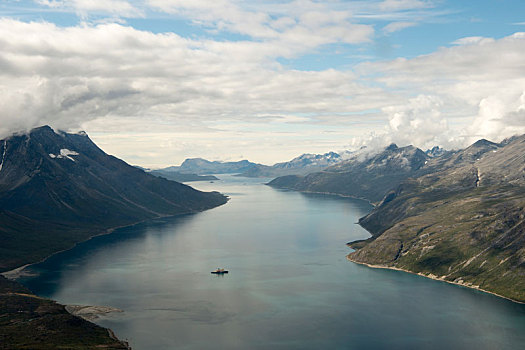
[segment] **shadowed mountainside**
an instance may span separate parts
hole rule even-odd
[[[0,272],[29,263],[36,262],[58,251],[70,248],[76,243],[115,227],[122,226],[157,217],[202,211],[225,203],[228,198],[216,192],[204,193],[182,184],[153,176],[105,153],[94,144],[85,133],[75,134],[56,132],[47,126],[33,129],[29,134],[16,135],[0,141],[0,237],[2,241],[0,248]]]

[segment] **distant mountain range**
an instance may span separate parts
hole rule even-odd
[[[208,181],[218,180],[217,176],[210,175],[206,175],[188,174],[175,171],[172,171],[161,169],[157,170],[152,170],[148,172],[155,176],[165,178],[169,180],[180,182]]]
[[[29,263],[36,262],[58,251],[70,248],[76,243],[115,227],[132,224],[142,220],[171,215],[202,211],[225,203],[228,198],[218,193],[204,193],[182,184],[153,176],[105,153],[94,144],[85,133],[75,134],[57,132],[46,126],[32,130],[29,134],[12,136],[0,142],[0,256],[0,272]]]
[[[216,174],[224,174],[243,173],[259,165],[246,160],[231,162],[211,161],[200,158],[188,158],[179,166],[172,166],[167,168],[159,169],[162,171],[173,171],[183,173],[191,173],[199,175]]]
[[[272,166],[261,165],[257,165],[239,175],[239,176],[250,177],[274,177],[286,175],[300,174],[304,175],[313,172],[319,171],[325,168],[338,163],[342,161],[342,157],[338,154],[334,152],[330,152],[323,154],[304,154],[286,162],[277,163]]]
[[[276,187],[305,191],[334,193],[367,199],[377,205],[371,213],[360,220],[360,224],[373,234],[370,239],[348,243],[356,251],[348,255],[352,261],[377,267],[400,269],[449,282],[489,291],[525,303],[525,135],[506,140],[498,144],[483,139],[463,150],[443,153],[439,148],[424,152],[412,146],[400,148],[393,144],[374,156],[364,157],[358,155],[320,172],[304,176],[288,176],[275,179],[269,185]]]
[[[164,178],[170,180],[180,182],[206,181],[218,180],[218,178],[212,175],[199,175],[191,173],[182,173],[178,171],[173,170],[174,167],[170,167],[166,168],[151,170],[151,169],[138,166],[134,166],[155,176]]]
[[[341,156],[334,152],[329,152],[325,154],[304,154],[286,162],[277,163],[271,166],[255,163],[245,160],[233,162],[210,161],[200,158],[193,158],[187,159],[179,166],[173,166],[154,171],[160,174],[162,171],[164,174],[176,172],[182,174],[196,174],[200,175],[207,174],[236,174],[243,177],[274,177],[292,174],[305,174],[321,170],[329,166],[336,164],[342,160]]]

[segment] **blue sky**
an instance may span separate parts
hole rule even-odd
[[[437,144],[450,148],[461,147],[480,137],[499,138],[523,132],[525,108],[524,62],[525,2],[514,0],[454,1],[428,0],[327,1],[147,0],[19,0],[0,1],[0,33],[5,49],[0,55],[0,93],[12,102],[0,114],[2,135],[47,123],[62,129],[85,129],[105,149],[133,163],[151,166],[173,165],[188,157],[200,156],[212,159],[235,159],[244,158],[267,163],[282,161],[302,153],[349,149],[365,144],[372,148],[391,142],[428,147]]]
[[[477,0],[446,1],[427,1],[428,8],[407,9],[388,14],[374,13],[366,8],[356,14],[356,22],[374,26],[376,31],[371,42],[360,45],[336,44],[321,47],[311,53],[293,60],[282,60],[294,68],[305,70],[317,70],[337,67],[342,68],[363,60],[374,60],[401,57],[409,57],[430,53],[442,46],[448,46],[458,38],[475,36],[492,37],[497,38],[506,36],[525,29],[525,2],[518,0]],[[145,13],[134,16],[127,15],[119,16],[101,10],[90,12],[83,16],[73,8],[51,7],[33,0],[3,0],[0,5],[0,13],[4,16],[19,19],[23,21],[46,21],[62,26],[74,26],[87,21],[93,23],[117,18],[124,24],[142,30],[158,33],[174,32],[183,37],[230,41],[250,40],[249,36],[227,31],[214,32],[212,27],[200,26],[185,16],[164,13],[139,1],[129,1]],[[386,33],[382,30],[390,23],[395,22],[398,17],[400,22],[414,22],[413,26],[391,33]],[[359,1],[339,1],[338,9],[355,8],[351,4]],[[275,1],[272,3],[286,3],[286,1]]]

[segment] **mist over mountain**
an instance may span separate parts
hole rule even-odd
[[[151,218],[202,211],[225,203],[227,198],[218,193],[204,193],[182,184],[153,176],[116,158],[105,153],[93,143],[85,133],[73,134],[55,131],[48,126],[33,129],[29,134],[15,135],[0,141],[0,235],[3,243],[0,249],[0,270],[5,270],[40,260],[57,251],[69,248],[75,243],[114,227],[127,225]]]

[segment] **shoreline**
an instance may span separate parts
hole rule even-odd
[[[292,191],[301,193],[314,194],[318,194],[334,196],[343,198],[347,198],[365,201],[369,204],[374,208],[378,205],[376,204],[375,204],[369,200],[363,197],[359,197],[337,193],[331,192],[308,191],[300,190],[296,190],[291,188],[270,186],[269,183],[267,183],[263,185],[265,185],[275,189],[282,190]]]
[[[451,281],[446,280],[432,275],[433,274],[426,275],[422,273],[418,273],[408,270],[392,266],[378,265],[370,264],[353,260],[348,254],[346,257],[347,260],[356,264],[366,266],[370,268],[377,269],[393,270],[408,273],[419,276],[427,278],[432,280],[444,282],[450,284],[467,288],[490,294],[497,297],[502,298],[515,303],[525,305],[525,302],[516,300],[478,287],[474,285],[469,285],[462,283]]]
[[[392,266],[379,265],[369,264],[364,262],[354,261],[347,253],[346,258],[347,260],[356,264],[366,266],[370,268],[392,270],[399,271],[416,275],[437,281],[439,281],[458,286],[464,287],[486,293],[518,304],[525,305],[525,301],[519,301],[481,288],[475,285],[451,281],[446,280],[431,274],[427,275]],[[366,199],[353,196],[345,195],[336,193],[326,192],[305,191],[297,190],[290,188],[283,188],[270,186],[267,184],[264,185],[277,189],[293,191],[303,193],[307,193],[328,195],[332,195],[340,197],[356,199],[365,201],[375,208],[377,205]],[[357,224],[364,228],[371,236],[362,239],[365,240],[374,236],[358,222],[355,224]]]
[[[36,265],[44,262],[50,258],[58,254],[74,249],[78,245],[90,241],[90,240],[100,236],[108,235],[119,229],[134,226],[149,220],[153,220],[167,217],[169,216],[160,216],[155,218],[147,219],[127,225],[118,226],[106,229],[99,233],[95,234],[84,240],[74,243],[74,245],[69,248],[58,251],[55,252],[38,261],[31,263],[29,263],[8,271],[2,272],[0,274],[1,275],[10,280],[15,280],[28,274],[24,273],[24,269],[33,265]],[[184,213],[180,215],[185,215]],[[177,214],[173,216],[178,216]]]
[[[94,238],[110,234],[119,229],[130,227],[152,220],[175,217],[186,215],[195,214],[216,208],[221,206],[225,204],[230,200],[227,198],[226,202],[217,206],[199,211],[193,211],[171,215],[162,215],[142,220],[129,224],[112,227],[95,234],[84,240],[74,243],[74,245],[69,248],[58,251],[55,252],[38,261],[20,266],[11,270],[0,272],[0,276],[1,275],[10,280],[15,280],[28,274],[24,274],[24,269],[33,265],[36,265],[44,262],[55,255],[74,249],[78,245],[87,242]]]

